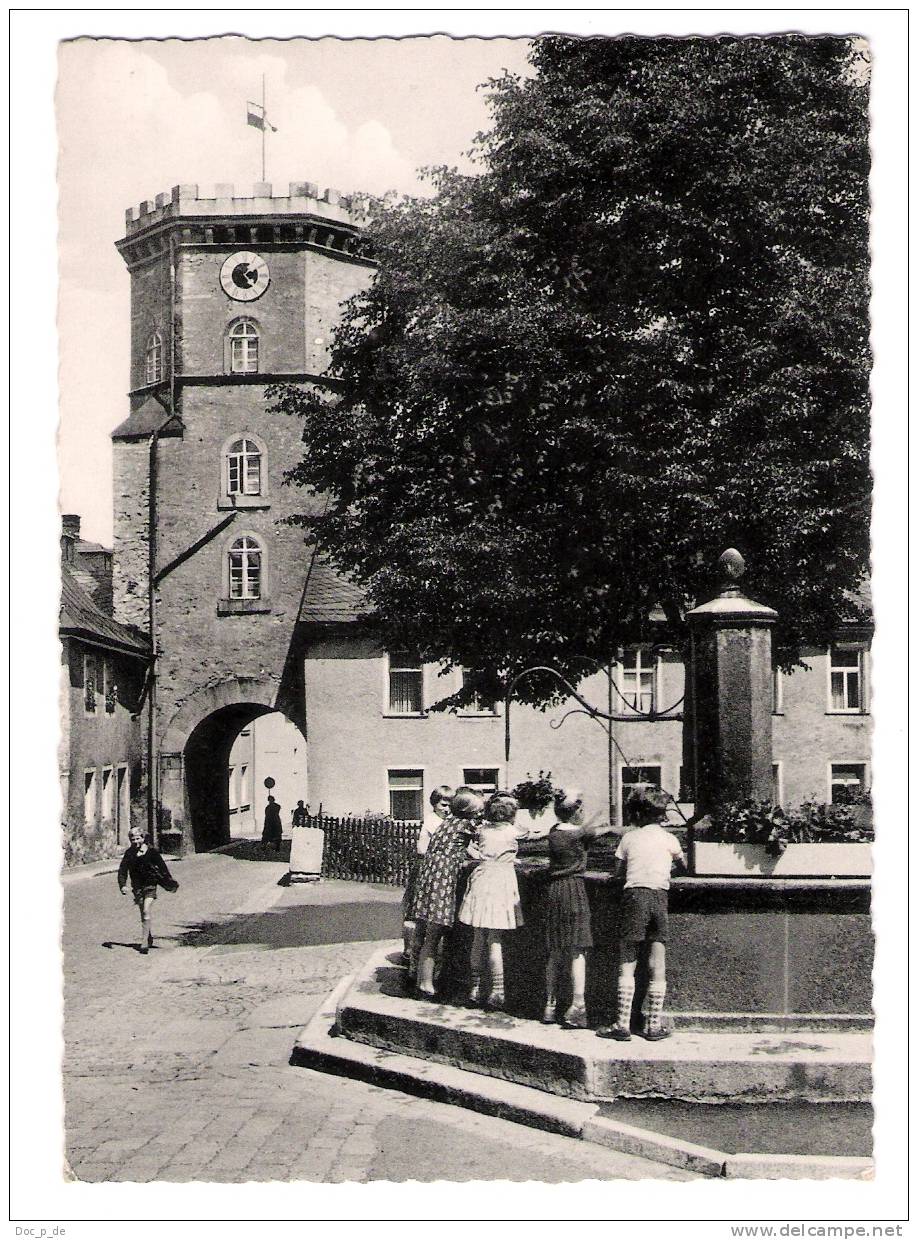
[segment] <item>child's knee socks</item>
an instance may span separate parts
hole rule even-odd
[[[618,1027],[625,1029],[630,1028],[632,1007],[635,990],[634,977],[626,979],[619,978],[617,996],[617,1012],[616,1023]]]
[[[666,981],[661,982],[652,982],[647,992],[647,1032],[657,1032],[661,1029],[663,1007],[666,991]]]

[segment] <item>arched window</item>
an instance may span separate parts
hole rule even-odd
[[[226,458],[227,468],[227,494],[234,496],[259,496],[262,492],[262,455],[258,444],[253,439],[241,438],[232,443],[228,449]]]
[[[259,338],[258,331],[254,323],[246,318],[235,323],[229,331],[229,368],[231,373],[257,373],[259,366]]]
[[[262,549],[258,541],[253,536],[247,535],[234,540],[228,551],[228,579],[230,599],[257,599],[262,597]]]
[[[163,343],[161,333],[157,330],[150,335],[147,345],[145,357],[145,380],[147,384],[159,382],[163,376]]]

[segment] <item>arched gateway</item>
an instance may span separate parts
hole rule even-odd
[[[230,752],[239,732],[257,718],[277,711],[278,684],[267,678],[235,677],[215,686],[205,686],[195,691],[173,717],[164,734],[159,760],[159,795],[162,831],[181,833],[186,849],[206,851],[230,842],[229,811],[227,776]],[[284,715],[303,730],[301,721],[281,709]]]

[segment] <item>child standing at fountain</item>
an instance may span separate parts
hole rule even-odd
[[[585,1002],[586,952],[593,944],[590,911],[583,874],[586,869],[588,841],[613,829],[610,825],[588,826],[583,825],[583,797],[578,791],[558,791],[555,798],[556,823],[549,832],[549,867],[546,915],[546,938],[548,953],[546,968],[546,1003],[542,1019],[543,1023],[556,1023],[560,981],[565,972],[570,978],[573,999],[563,1018],[563,1023],[571,1027],[586,1028],[587,1018]]]
[[[528,831],[516,829],[515,819],[519,806],[515,798],[507,792],[497,792],[487,802],[485,819],[479,826],[476,839],[468,846],[468,854],[480,863],[473,870],[459,912],[459,921],[474,928],[471,956],[471,985],[468,995],[469,1004],[480,1005],[483,999],[483,980],[487,969],[489,986],[485,1006],[492,1010],[502,1010],[505,1004],[502,934],[524,924],[515,869],[519,839],[527,837]]]
[[[617,997],[617,1016],[615,1025],[598,1031],[599,1036],[625,1041],[631,1038],[630,1026],[635,987],[635,970],[640,944],[649,942],[649,980],[644,1037],[653,1041],[667,1038],[671,1034],[661,1021],[666,988],[666,948],[668,925],[668,891],[673,861],[685,866],[685,858],[678,839],[660,825],[665,817],[670,797],[658,787],[647,785],[633,794],[628,801],[629,816],[636,826],[622,836],[615,855],[620,869],[625,868],[625,883],[619,917],[619,967]]]
[[[403,913],[403,939],[404,953],[413,976],[416,971],[417,959],[423,936],[423,924],[412,919],[412,910],[418,874],[431,840],[449,813],[449,802],[455,794],[451,786],[441,785],[434,789],[429,798],[431,809],[425,816],[416,842],[416,856],[412,859],[402,903]]]
[[[466,847],[484,810],[484,800],[472,790],[460,788],[450,802],[449,813],[431,839],[417,878],[411,912],[413,920],[425,922],[425,931],[418,956],[417,971],[417,991],[423,998],[434,998],[434,975],[436,950],[443,933],[455,924],[457,892],[460,869],[466,856]]]

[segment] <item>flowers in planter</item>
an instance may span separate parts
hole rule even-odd
[[[695,824],[695,836],[705,842],[762,845],[770,856],[781,856],[790,843],[867,843],[874,839],[872,810],[868,793],[858,803],[832,804],[824,802],[804,802],[798,808],[787,811],[766,801],[748,800],[723,804]]]
[[[117,685],[113,680],[108,683],[105,699],[105,712],[112,715],[115,711],[118,700],[118,690]]]
[[[540,769],[537,778],[533,778],[531,773],[527,772],[527,779],[513,788],[512,794],[517,801],[521,809],[528,811],[533,816],[537,816],[553,803],[556,791],[551,779],[551,771],[545,772]]]

